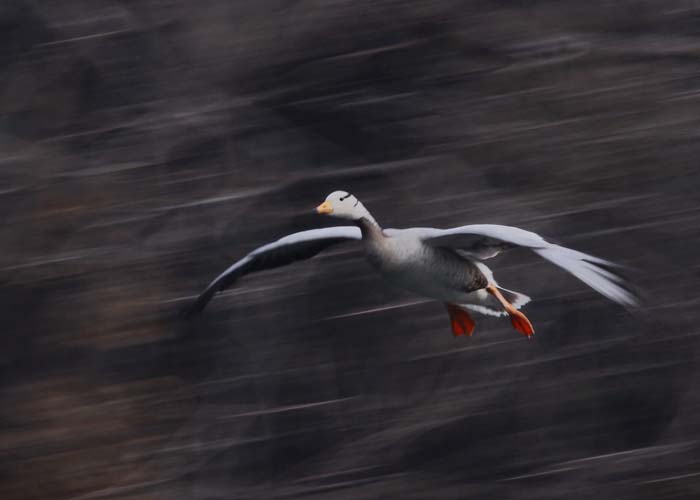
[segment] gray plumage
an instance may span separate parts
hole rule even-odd
[[[199,296],[195,302],[184,310],[185,317],[201,312],[216,293],[230,287],[242,276],[258,271],[284,266],[296,261],[309,259],[329,247],[342,242],[361,239],[360,230],[356,227],[333,227],[299,232],[284,237],[274,242],[265,245],[254,250],[228,268],[214,279]]]
[[[484,224],[470,225],[447,229],[426,228],[382,229],[358,200],[346,192],[338,191],[331,194],[319,208],[319,212],[353,220],[356,225],[310,230],[292,234],[254,250],[216,277],[188,310],[188,314],[201,311],[217,292],[233,285],[237,279],[252,272],[281,266],[312,257],[330,246],[349,241],[362,240],[366,257],[372,266],[390,282],[423,296],[458,305],[484,314],[503,315],[502,309],[494,306],[493,299],[483,291],[488,284],[499,288],[517,310],[529,301],[529,297],[498,286],[491,271],[483,262],[510,248],[522,247],[529,249],[570,273],[607,298],[626,307],[636,307],[639,301],[616,271],[618,267],[614,263],[571,249],[550,243],[535,233],[511,226]]]

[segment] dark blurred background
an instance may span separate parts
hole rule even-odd
[[[369,1],[3,0],[0,4],[0,283],[0,499],[258,499],[285,498],[377,499],[682,499],[700,497],[700,401],[696,386],[700,223],[700,5],[692,0],[642,1]],[[392,289],[370,270],[356,244],[337,248],[311,261],[251,276],[214,300],[202,316],[187,322],[176,313],[231,262],[256,246],[297,230],[333,224],[311,210],[336,188],[354,192],[385,227],[498,223],[522,226],[570,246],[625,264],[647,299],[643,311],[633,315],[608,302],[574,279],[530,254],[515,252],[491,262],[502,285],[534,296],[527,310],[539,334],[527,342],[502,319],[479,318],[475,336],[453,338],[443,306]]]

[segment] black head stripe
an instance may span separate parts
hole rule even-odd
[[[352,196],[350,193],[348,193],[344,196],[342,196],[338,199],[341,201],[343,201],[349,197]]]

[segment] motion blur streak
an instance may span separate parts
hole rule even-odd
[[[700,62],[700,6],[689,0],[644,1],[346,0],[331,2],[143,0],[3,0],[0,4],[0,204],[2,208],[0,394],[0,499],[19,499],[463,499],[684,499],[700,497],[700,401],[697,362],[700,223]],[[234,289],[215,298],[202,316],[185,322],[177,314],[220,271],[254,248],[289,233],[333,224],[312,210],[335,189],[351,190],[388,227],[505,223],[541,233],[551,240],[622,264],[647,299],[643,311],[632,315],[525,250],[491,260],[500,284],[534,297],[526,312],[538,330],[532,342],[519,338],[506,321],[480,317],[474,336],[454,338],[443,306],[389,288],[366,266],[356,245],[246,278]]]

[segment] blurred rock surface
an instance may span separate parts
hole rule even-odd
[[[427,498],[612,499],[685,499],[700,496],[700,400],[696,390],[700,223],[698,160],[700,156],[700,8],[692,1],[339,1],[331,2],[128,0],[3,1],[0,7],[0,281],[0,423],[0,498],[9,499]],[[648,303],[636,317],[611,305],[579,283],[531,256],[517,253],[493,260],[500,283],[535,297],[528,311],[539,332],[532,342],[523,341],[503,320],[480,319],[474,338],[452,338],[443,308],[391,289],[369,270],[354,246],[300,264],[255,275],[213,301],[204,315],[188,323],[177,318],[177,310],[235,258],[288,232],[330,224],[310,212],[333,189],[351,189],[387,227],[485,222],[517,225],[629,266]]]

